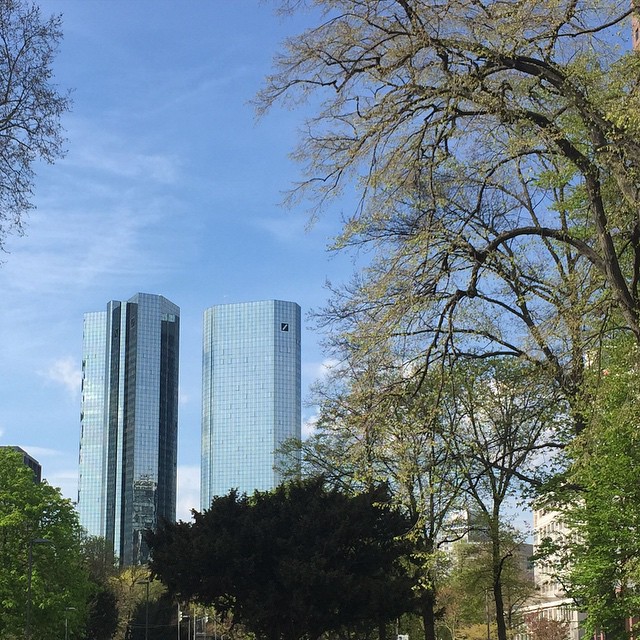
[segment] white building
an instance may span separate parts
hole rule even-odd
[[[577,610],[573,602],[566,594],[561,582],[561,560],[550,555],[544,561],[536,560],[534,564],[534,580],[536,588],[536,595],[522,610],[523,616],[536,615],[544,619],[568,623],[568,640],[580,640],[583,635],[581,624],[585,616]],[[557,540],[564,536],[569,535],[569,531],[558,512],[541,509],[534,511],[533,517],[534,533],[534,555],[536,557],[541,544],[547,539],[551,541]],[[527,634],[523,633],[520,638],[525,639]]]

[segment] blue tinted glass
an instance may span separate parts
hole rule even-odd
[[[286,439],[293,437],[300,438],[301,431],[300,334],[300,308],[296,303],[272,300],[267,301],[213,306],[204,313],[202,451],[201,474],[201,509],[207,508],[214,496],[226,494],[232,487],[249,494],[256,490],[269,490],[282,481],[277,471],[277,450]]]

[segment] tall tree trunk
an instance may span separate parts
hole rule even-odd
[[[631,637],[634,637],[634,634],[630,634],[627,628],[627,620],[622,617],[609,625],[604,634],[604,638],[607,640],[627,640]],[[617,594],[613,594],[613,600],[615,600]]]
[[[435,619],[435,593],[433,589],[428,589],[422,598],[421,611],[424,629],[424,636],[425,640],[436,640]]]
[[[378,626],[379,632],[379,640],[387,640],[387,629],[386,625],[384,621],[380,621]]]
[[[492,539],[492,573],[493,593],[495,606],[497,635],[497,640],[507,640],[507,627],[505,619],[504,599],[502,589],[502,571],[505,558],[503,554],[500,537],[499,520],[498,514],[499,508],[494,509],[494,515],[492,519],[491,533]]]
[[[507,628],[505,620],[504,605],[502,590],[502,584],[500,579],[494,582],[493,593],[495,602],[496,618],[497,634],[498,640],[507,640]]]

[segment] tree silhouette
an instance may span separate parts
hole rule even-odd
[[[412,582],[401,562],[410,549],[401,537],[412,525],[403,515],[389,507],[389,491],[381,485],[357,496],[326,488],[320,478],[280,486],[272,492],[257,492],[251,497],[233,492],[213,500],[210,509],[202,513],[194,512],[194,523],[165,523],[155,532],[146,536],[152,552],[151,569],[176,596],[213,605],[221,612],[232,610],[235,618],[259,637],[271,640],[296,640],[303,637],[316,638],[326,631],[344,629],[365,631],[378,627],[383,637],[385,624],[413,607]]]

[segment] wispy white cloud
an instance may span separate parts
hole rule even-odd
[[[313,380],[320,381],[325,380],[331,373],[334,369],[340,365],[340,361],[332,358],[327,358],[319,362],[308,362],[303,364],[304,375]]]
[[[57,384],[64,386],[75,399],[80,390],[82,376],[80,367],[76,359],[70,356],[65,356],[53,361],[45,371],[40,372],[40,375]]]
[[[314,435],[319,416],[318,414],[314,414],[303,421],[302,425],[301,434],[301,438],[303,441]]]
[[[286,157],[297,126],[288,110],[274,110],[254,128],[252,109],[245,104],[269,70],[265,51],[290,29],[269,21],[270,10],[251,16],[252,27],[240,38],[231,28],[242,14],[239,3],[218,3],[205,11],[216,19],[193,21],[202,11],[180,12],[147,10],[155,3],[147,0],[131,12],[129,3],[87,10],[83,3],[65,3],[65,45],[57,64],[57,81],[76,87],[74,111],[64,118],[69,154],[54,165],[38,164],[34,198],[37,207],[27,222],[26,237],[13,239],[0,274],[3,308],[0,320],[3,443],[40,443],[38,449],[24,446],[43,463],[45,474],[69,496],[75,495],[76,476],[65,471],[77,465],[79,401],[67,398],[77,381],[72,367],[58,361],[66,354],[81,355],[83,312],[103,309],[109,299],[125,299],[139,290],[165,294],[182,307],[181,360],[180,427],[178,517],[190,519],[189,508],[199,507],[199,412],[202,308],[217,302],[255,299],[255,289],[265,283],[308,308],[320,303],[314,291],[335,274],[336,259],[328,269],[324,252],[325,223],[340,216],[327,215],[307,234],[305,213],[275,210],[280,194],[299,174]],[[179,47],[179,39],[160,37],[162,33],[176,34],[176,27],[191,38],[189,48]],[[276,276],[262,273],[278,257],[289,267]],[[305,346],[306,359],[320,360],[312,334]],[[190,314],[198,318],[192,337],[184,333]],[[325,372],[322,364],[311,365],[313,378]],[[304,263],[304,269],[289,268]]]
[[[61,469],[48,473],[46,465],[43,469],[43,475],[46,480],[51,486],[59,488],[63,496],[75,502],[77,501],[77,495],[78,477],[77,470],[67,469]],[[38,459],[37,455],[33,456]],[[33,455],[30,450],[29,453]]]
[[[110,177],[136,179],[144,178],[144,180],[164,184],[174,184],[179,176],[179,166],[175,157],[156,154],[150,154],[130,152],[109,148],[110,145],[106,145],[102,148],[84,147],[73,155],[70,165],[81,167],[83,171],[96,171],[103,174],[103,178]]]
[[[60,165],[55,178],[39,189],[38,209],[30,215],[27,225],[27,238],[12,238],[9,244],[10,258],[0,271],[0,280],[4,291],[55,294],[69,289],[84,290],[108,278],[127,280],[143,275],[164,273],[169,269],[163,249],[176,241],[176,228],[169,223],[181,209],[161,183],[171,182],[177,174],[171,159],[133,154],[126,156],[118,151],[111,154],[106,152],[94,161],[131,175],[134,180],[125,186],[111,176],[103,166],[99,175],[92,174],[82,181],[80,189],[70,166]],[[180,233],[188,235],[189,230],[183,226]]]
[[[37,446],[26,444],[17,444],[30,455],[35,458],[40,462],[44,459],[53,458],[57,458],[65,454],[59,450],[55,449]]]
[[[170,153],[161,153],[146,150],[146,141],[144,135],[122,138],[125,131],[116,129],[122,120],[119,115],[114,118],[115,122],[83,119],[72,115],[68,119],[66,125],[68,138],[73,141],[66,156],[57,166],[64,171],[68,171],[74,175],[92,176],[102,181],[117,179],[119,184],[123,184],[122,179],[138,180],[143,177],[146,186],[152,183],[165,184],[173,184],[180,178],[181,164],[177,156]]]
[[[251,223],[258,228],[266,232],[273,238],[282,243],[300,243],[305,240],[305,228],[307,221],[304,215],[294,215],[288,212],[284,212],[280,216],[255,216],[250,219]]]

